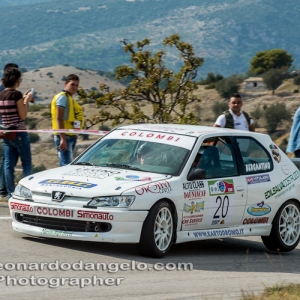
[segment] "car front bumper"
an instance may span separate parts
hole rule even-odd
[[[12,219],[12,227],[15,231],[33,236],[51,238],[74,240],[79,240],[100,242],[123,243],[139,243],[143,223],[149,211],[108,210],[91,209],[53,205],[49,205],[25,201],[21,201],[11,198],[9,201],[9,206]],[[91,224],[110,224],[111,228],[108,232],[99,231],[73,230],[67,227],[72,223],[80,224],[84,226]],[[48,225],[42,225],[46,223]]]

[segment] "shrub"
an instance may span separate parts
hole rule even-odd
[[[89,140],[89,135],[87,134],[79,134],[79,137],[83,140]]]
[[[215,118],[216,119],[218,119],[216,118],[222,114],[222,113],[228,109],[228,103],[226,101],[216,102],[215,103],[212,107],[212,110],[214,114]]]
[[[47,118],[51,118],[51,112],[47,111],[44,112],[40,115]]]
[[[28,117],[25,119],[25,123],[28,128],[29,129],[31,130],[36,128],[37,123],[37,119],[35,118]]]
[[[40,139],[39,135],[35,133],[30,133],[32,132],[29,133],[30,143],[34,143],[39,141]]]
[[[46,170],[46,167],[42,164],[38,166],[33,166],[32,171],[34,173],[40,172]]]
[[[35,112],[39,111],[44,107],[40,104],[32,104],[34,105],[30,105],[28,109],[29,112]]]
[[[197,103],[198,104],[195,104],[193,108],[195,112],[197,119],[198,122],[202,121],[201,120],[201,105]]]
[[[216,85],[215,83],[208,83],[210,84],[206,85],[204,89],[215,89]]]
[[[270,134],[275,132],[278,125],[282,123],[282,121],[291,119],[291,115],[289,111],[286,108],[285,104],[283,103],[275,103],[265,109],[263,113],[266,123],[266,128],[268,133]]]
[[[279,148],[284,152],[286,152],[286,148],[288,143],[288,140],[285,138],[284,138],[279,145]]]
[[[103,124],[99,126],[99,130],[104,131],[110,131],[111,130],[109,126]]]
[[[298,86],[300,85],[300,75],[297,75],[293,80],[294,84]]]
[[[259,107],[257,108],[253,111],[250,113],[251,117],[257,120],[261,118],[263,116],[263,112]]]
[[[233,93],[237,93],[239,90],[239,85],[241,80],[242,79],[235,75],[231,75],[230,77],[222,79],[217,82],[216,83],[216,89],[220,96],[221,96],[224,98],[229,99],[230,97]]]

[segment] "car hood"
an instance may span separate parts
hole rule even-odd
[[[50,193],[53,191],[59,191],[67,193],[65,194],[81,197],[89,197],[105,195],[119,195],[129,189],[152,182],[169,178],[172,176],[161,174],[113,168],[88,166],[69,165],[63,167],[52,169],[31,175],[20,181],[20,184],[28,188],[32,191],[38,193]]]

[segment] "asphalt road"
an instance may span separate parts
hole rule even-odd
[[[11,221],[6,203],[0,203],[0,224],[1,228],[0,241],[1,256],[0,261],[0,299],[46,300],[51,299],[87,299],[91,300],[102,299],[143,299],[241,299],[242,291],[258,293],[267,286],[292,282],[300,284],[300,246],[292,252],[283,254],[272,253],[266,250],[259,237],[219,239],[174,245],[168,255],[162,259],[152,259],[139,256],[134,245],[67,241],[55,239],[44,239],[31,237],[15,232],[11,228]],[[173,270],[180,263],[193,263],[193,270]],[[162,270],[154,270],[154,268],[163,269],[162,263],[166,267]],[[101,263],[105,263],[106,270]]]

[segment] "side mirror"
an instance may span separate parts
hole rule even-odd
[[[202,179],[206,178],[206,171],[203,169],[192,169],[190,173],[188,174],[187,179],[189,181],[197,180],[198,179]]]

